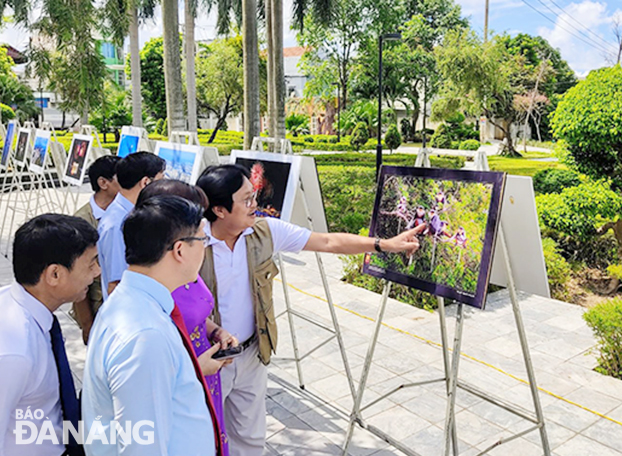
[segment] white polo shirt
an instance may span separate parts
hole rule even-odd
[[[105,210],[98,206],[96,202],[95,203],[94,195],[91,195],[89,202],[94,218],[98,221],[100,220],[105,213]]]
[[[0,454],[4,456],[32,456],[39,455],[54,456],[61,455],[65,450],[62,440],[62,413],[60,399],[58,374],[49,333],[54,319],[50,310],[26,291],[22,286],[16,283],[0,288],[0,310],[2,314],[0,321]],[[22,418],[18,421],[29,421],[41,432],[45,421],[50,420],[56,433],[58,444],[46,438],[39,444],[22,445],[16,443],[16,414],[25,413],[29,410],[36,417]],[[30,435],[29,431],[21,439],[28,439]],[[23,429],[29,429],[26,424]]]
[[[225,242],[212,236],[211,231],[211,226],[208,222],[205,228],[205,232],[213,249],[214,265],[217,284],[218,304],[221,317],[221,326],[238,338],[241,343],[251,337],[255,331],[255,321],[252,297],[252,293],[247,260],[246,236],[254,232],[253,228],[247,228],[238,239],[232,251]],[[311,234],[310,230],[273,218],[266,218],[272,235],[274,253],[283,252],[299,253],[308,241]]]

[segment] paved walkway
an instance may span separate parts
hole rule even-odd
[[[521,306],[533,358],[553,454],[559,456],[622,456],[622,382],[595,373],[594,339],[581,317],[581,307],[521,293]],[[280,337],[278,355],[269,368],[267,455],[338,455],[343,442],[352,400],[343,364],[334,340],[309,355],[302,363],[305,390],[299,389],[289,327],[286,316],[279,317]],[[507,292],[502,291],[489,296],[486,311],[467,308],[460,372],[462,379],[529,410],[533,410]],[[443,376],[437,315],[390,299],[363,403],[368,403],[399,384]],[[441,454],[443,439],[442,429],[446,403],[443,384],[401,390],[363,413],[365,419],[424,456]],[[341,263],[337,256],[324,255],[331,291],[347,349],[347,356],[357,385],[379,303],[380,295],[340,282]],[[475,455],[493,443],[526,428],[527,422],[460,390],[457,397],[457,421],[461,455]],[[297,311],[330,325],[328,308],[313,254],[285,256],[285,269],[289,283],[288,291]],[[85,352],[77,326],[67,317],[67,304],[57,312],[66,336],[66,343],[78,386],[82,374]],[[392,455],[401,453],[367,431],[356,428],[350,455]],[[527,456],[542,454],[536,432],[490,451],[494,455]],[[305,353],[323,340],[324,331],[300,318],[295,318],[295,326],[301,352]],[[9,261],[0,256],[0,283],[9,284],[12,275]],[[282,282],[278,278],[275,287],[277,310],[284,310]],[[453,328],[455,305],[448,309],[451,337]]]

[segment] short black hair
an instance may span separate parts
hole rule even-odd
[[[90,247],[95,246],[99,238],[97,230],[82,218],[58,214],[43,214],[28,221],[17,230],[13,243],[13,270],[16,282],[25,286],[33,286],[38,283],[44,270],[52,264],[59,264],[71,270],[76,259],[82,255]]]
[[[118,163],[122,158],[114,155],[107,155],[99,158],[91,164],[87,171],[92,190],[96,193],[101,190],[97,181],[101,177],[102,177],[108,180],[112,180],[116,173],[116,167]]]
[[[122,188],[127,190],[131,189],[136,185],[145,177],[153,179],[157,174],[164,171],[167,163],[161,158],[149,152],[136,152],[125,157],[117,164],[116,169],[117,180]]]
[[[162,195],[174,195],[179,196],[201,206],[203,210],[207,210],[209,203],[208,199],[204,192],[200,187],[191,185],[182,181],[174,179],[166,179],[154,182],[143,189],[141,191],[138,197],[136,205],[138,206],[148,199],[155,196]]]
[[[211,166],[205,169],[197,181],[197,185],[204,191],[208,198],[209,202],[208,210],[205,211],[205,216],[208,221],[212,222],[216,220],[216,215],[213,211],[213,208],[221,206],[230,212],[233,206],[233,201],[232,197],[242,186],[244,182],[244,178],[250,178],[250,172],[242,166],[234,164]]]
[[[179,196],[171,195],[159,195],[147,199],[135,208],[128,216],[123,225],[123,233],[126,250],[126,261],[128,265],[151,266],[159,262],[164,256],[171,245],[180,238],[194,235],[199,228],[203,217],[203,207]]]

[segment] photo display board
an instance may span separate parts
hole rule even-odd
[[[412,255],[385,253],[365,254],[363,271],[368,274],[480,308],[484,308],[505,181],[505,173],[468,171],[443,169],[382,166],[370,230],[370,237],[387,239],[407,230],[425,224],[423,232],[419,235],[420,249]]]
[[[256,212],[258,216],[279,218],[286,221],[291,222],[296,194],[298,188],[300,176],[301,157],[297,156],[274,153],[249,151],[232,151],[231,161],[248,169],[251,175],[250,180],[256,194],[258,207]]]
[[[7,133],[4,139],[4,143],[2,153],[0,160],[0,169],[5,169],[8,163],[11,151],[13,150],[13,145],[14,139],[16,132],[16,123],[12,121],[7,124]]]
[[[177,179],[193,185],[195,184],[201,171],[201,165],[203,152],[201,146],[183,144],[158,141],[156,144],[155,154],[166,161],[165,177],[169,179]]]
[[[85,135],[74,135],[71,144],[63,176],[63,180],[70,184],[79,186],[82,185],[86,171],[88,160],[92,147],[93,137]]]
[[[37,130],[36,131],[32,153],[30,160],[30,171],[38,174],[44,171],[47,161],[48,150],[50,146],[51,136],[51,131]]]
[[[16,145],[15,152],[15,163],[20,166],[24,166],[28,157],[28,153],[30,148],[30,141],[31,129],[21,128],[18,132]]]
[[[137,151],[142,132],[141,128],[128,126],[123,126],[121,130],[121,135],[117,153],[118,156],[123,158]]]

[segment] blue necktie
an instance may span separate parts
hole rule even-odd
[[[70,367],[65,349],[62,333],[57,317],[53,314],[53,323],[50,331],[52,348],[56,363],[59,377],[61,406],[63,413],[63,420],[71,422],[76,430],[78,430],[78,423],[80,415],[79,410],[79,402],[76,395],[75,387]],[[68,454],[80,454],[74,453],[70,450],[76,450],[79,446],[70,431],[69,435]]]

